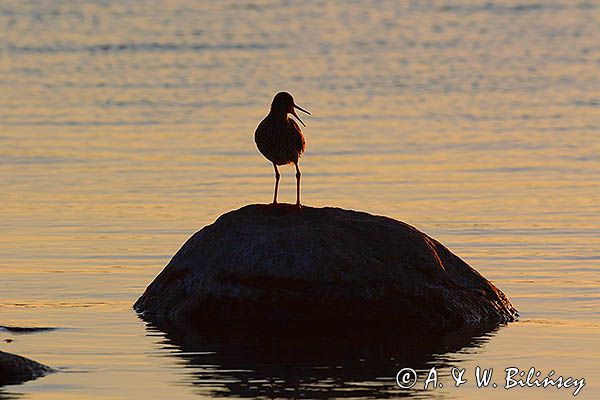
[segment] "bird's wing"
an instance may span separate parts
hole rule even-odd
[[[301,129],[294,119],[289,118],[288,120],[290,125],[291,130],[294,137],[296,148],[297,150],[300,154],[304,152],[305,148],[305,139],[301,131]]]

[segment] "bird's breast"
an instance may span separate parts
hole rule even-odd
[[[295,129],[288,119],[279,121],[267,117],[260,123],[255,132],[255,141],[260,152],[268,159],[275,164],[280,165],[297,162],[304,149],[304,139],[300,129]]]

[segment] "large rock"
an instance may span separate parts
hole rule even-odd
[[[49,367],[27,358],[9,353],[0,351],[0,386],[10,384],[15,384],[40,377],[52,372],[54,371]]]
[[[390,323],[410,329],[498,324],[514,320],[517,312],[504,294],[475,270],[441,244],[410,225],[385,217],[335,208],[321,208],[261,205],[250,205],[223,215],[191,237],[135,303],[134,308],[147,319],[195,322],[238,321],[261,323],[265,321],[298,322],[349,322]]]

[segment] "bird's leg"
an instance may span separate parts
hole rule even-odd
[[[301,207],[300,198],[300,185],[301,173],[299,168],[298,163],[294,163],[296,170],[297,190],[297,198],[296,205],[297,207]]]
[[[274,166],[275,175],[276,183],[275,181],[275,186],[274,195],[273,204],[277,204],[277,198],[279,182],[280,178],[280,174],[278,170],[277,166],[274,162],[273,166]]]

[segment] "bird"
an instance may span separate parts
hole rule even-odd
[[[310,115],[310,112],[296,105],[292,95],[286,92],[279,92],[274,96],[269,113],[260,123],[256,129],[255,134],[255,142],[260,153],[272,163],[275,171],[275,185],[273,201],[272,205],[277,205],[277,198],[280,176],[278,166],[290,164],[294,164],[296,171],[296,206],[301,208],[300,195],[300,186],[301,172],[298,165],[299,160],[305,149],[305,139],[299,126],[296,121],[288,117],[288,114],[292,114],[305,128],[306,126],[297,114],[296,109]]]

